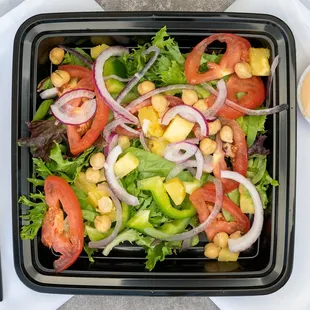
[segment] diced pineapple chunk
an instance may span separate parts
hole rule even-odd
[[[93,183],[91,183],[87,182],[84,172],[80,172],[77,177],[75,181],[74,185],[85,193],[86,193],[97,190],[96,189],[96,185]]]
[[[218,261],[227,262],[233,262],[237,261],[239,256],[239,252],[234,253],[229,251],[230,250],[226,247],[220,250],[218,258]]]
[[[195,124],[184,119],[179,116],[176,116],[170,123],[165,132],[163,136],[165,139],[171,143],[178,142],[185,140],[193,128]]]
[[[139,165],[139,161],[138,158],[131,153],[127,153],[116,162],[114,166],[114,171],[117,177],[122,178],[128,174],[132,171]]]
[[[164,153],[166,147],[168,143],[165,139],[159,138],[161,139],[150,139],[148,143],[148,146],[151,152],[158,155],[162,157]]]
[[[148,130],[147,130],[150,135],[154,137],[162,137],[164,132],[164,130],[162,126],[157,122],[151,122],[148,127]]]
[[[270,66],[269,62],[270,54],[270,50],[266,48],[250,48],[249,56],[250,64],[252,71],[252,75],[257,76],[268,76],[270,73]]]
[[[144,120],[148,120],[151,122],[158,123],[158,120],[159,118],[157,113],[152,106],[147,106],[149,107],[146,107],[139,109],[138,113],[138,117],[141,125],[142,124],[143,126]]]
[[[120,136],[118,139],[118,145],[121,146],[121,147],[123,151],[128,148],[130,147],[130,139],[126,136]]]
[[[174,179],[171,179],[165,183],[164,182],[164,186],[167,192],[173,201],[176,205],[180,205],[183,201],[185,199],[186,193],[184,185],[180,179],[176,178],[172,178]]]
[[[243,213],[254,214],[255,212],[254,205],[251,197],[249,193],[244,186],[240,184],[239,186],[240,198],[240,208]]]
[[[88,197],[86,198],[86,202],[94,208],[96,208],[98,205],[98,200],[99,200],[103,197],[108,196],[108,194],[106,192],[96,189],[95,190],[88,192]]]
[[[109,49],[109,45],[103,44],[96,46],[92,48],[91,47],[90,53],[92,58],[95,59],[99,56],[100,53],[101,55],[101,52],[107,49],[108,47]]]

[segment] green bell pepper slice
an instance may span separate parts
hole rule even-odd
[[[134,229],[140,232],[155,238],[159,239],[163,239],[167,234],[171,235],[178,234],[184,231],[190,222],[190,218],[180,219],[175,220],[164,224],[157,229],[153,227],[153,226],[149,221],[150,210],[140,210],[127,222],[126,226]]]
[[[157,205],[162,213],[166,216],[173,219],[183,219],[192,217],[196,212],[195,208],[190,204],[190,208],[186,209],[182,209],[180,210],[173,207],[170,201],[170,199],[164,187],[163,180],[158,176],[153,177],[138,181],[138,187],[140,190],[151,191],[153,197]]]

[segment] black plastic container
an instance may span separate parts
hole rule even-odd
[[[25,285],[39,292],[83,294],[126,294],[149,295],[254,295],[271,293],[283,286],[290,276],[293,262],[295,193],[296,110],[295,105],[295,50],[294,39],[290,30],[281,20],[269,15],[229,13],[141,12],[137,13],[102,12],[94,13],[49,14],[36,16],[25,22],[19,29],[15,38],[14,50],[12,108],[12,191],[14,252],[16,272]],[[151,272],[144,269],[144,254],[142,249],[127,244],[117,247],[108,257],[98,256],[95,264],[90,264],[86,255],[82,254],[75,264],[61,274],[55,274],[52,264],[56,257],[50,250],[42,245],[39,237],[32,241],[23,241],[18,237],[22,223],[20,216],[25,210],[17,202],[19,195],[31,193],[31,187],[26,178],[32,175],[31,157],[28,149],[16,147],[16,139],[29,135],[25,123],[29,120],[40,103],[36,90],[37,82],[49,74],[50,66],[45,52],[60,43],[73,44],[81,37],[101,35],[124,36],[129,40],[126,45],[132,47],[137,45],[137,39],[151,37],[164,25],[168,27],[169,34],[176,38],[183,51],[190,49],[207,36],[219,32],[236,33],[250,40],[253,46],[270,48],[272,57],[280,55],[280,64],[275,77],[272,89],[272,106],[288,102],[289,110],[267,118],[268,145],[271,150],[268,169],[271,175],[280,182],[280,186],[271,190],[271,203],[270,212],[266,212],[263,231],[260,239],[252,250],[242,254],[237,263],[221,263],[205,258],[203,254],[203,241],[197,246],[177,255],[168,258]],[[226,48],[221,45],[213,45],[213,49]]]

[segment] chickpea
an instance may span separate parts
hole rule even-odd
[[[102,213],[100,214],[105,214],[111,212],[113,208],[113,203],[111,199],[111,198],[104,196],[102,198],[98,200],[98,212]]]
[[[143,95],[155,89],[155,84],[153,82],[149,81],[145,81],[141,83],[138,86],[138,91],[140,95]]]
[[[216,134],[221,128],[221,123],[219,119],[216,119],[216,120],[212,122],[208,122],[209,135],[216,135]]]
[[[103,168],[105,161],[105,157],[103,153],[99,152],[95,154],[93,154],[90,158],[90,165],[92,166],[93,170],[99,170]]]
[[[221,232],[216,234],[213,241],[214,241],[214,244],[222,248],[223,248],[228,246],[228,234],[224,232]]]
[[[92,183],[98,183],[100,179],[100,172],[99,170],[95,170],[92,168],[88,168],[85,173],[85,177],[87,182]]]
[[[215,152],[216,148],[217,145],[215,141],[209,138],[204,138],[200,143],[200,149],[203,155],[205,156],[213,154]]]
[[[128,148],[130,147],[130,141],[129,137],[125,136],[120,136],[118,139],[118,145],[121,146],[121,147],[123,151]]]
[[[59,88],[70,81],[70,77],[69,73],[63,70],[57,70],[51,74],[51,79],[52,83],[55,87]]]
[[[250,64],[246,62],[239,62],[241,63],[237,63],[234,68],[235,72],[240,79],[245,79],[250,78],[252,77],[251,68]]]
[[[200,99],[192,106],[201,112],[203,113],[206,112],[207,108],[208,110],[208,105],[206,104],[205,99]]]
[[[64,57],[64,50],[62,48],[56,47],[52,49],[49,54],[49,58],[53,65],[58,65],[63,61]]]
[[[194,90],[188,89],[186,89],[182,91],[182,100],[184,103],[184,104],[192,106],[193,105],[198,101],[198,95],[196,91]]]
[[[109,216],[105,215],[100,215],[102,216],[96,216],[95,221],[94,220],[95,227],[98,231],[103,233],[108,231],[111,226],[111,220]]]
[[[239,231],[234,232],[233,234],[231,234],[229,238],[232,239],[237,239],[241,237],[241,232]]]
[[[204,254],[206,257],[214,259],[217,258],[221,249],[221,248],[216,245],[213,243],[208,243],[204,248]]]
[[[231,128],[229,126],[225,125],[225,127],[224,125],[220,131],[220,139],[224,142],[233,143],[233,132]]]
[[[153,107],[155,111],[157,111],[159,113],[164,113],[168,108],[169,103],[168,102],[164,95],[159,94],[158,95],[152,96],[151,101]]]

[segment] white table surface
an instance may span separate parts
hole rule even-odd
[[[73,296],[67,295],[60,295],[40,294],[29,289],[18,279],[13,266],[11,212],[11,173],[10,169],[11,163],[11,154],[10,150],[11,136],[10,130],[11,126],[11,97],[12,53],[13,42],[16,31],[23,21],[36,14],[51,12],[90,11],[98,11],[103,9],[93,0],[26,0],[21,4],[7,14],[0,18],[0,35],[1,39],[0,54],[0,91],[1,95],[0,130],[2,137],[2,148],[0,154],[1,171],[0,182],[0,195],[1,199],[0,208],[0,233],[1,259],[3,275],[4,293],[4,299],[0,304],[0,309],[17,310],[21,309],[26,310],[55,310]]]

